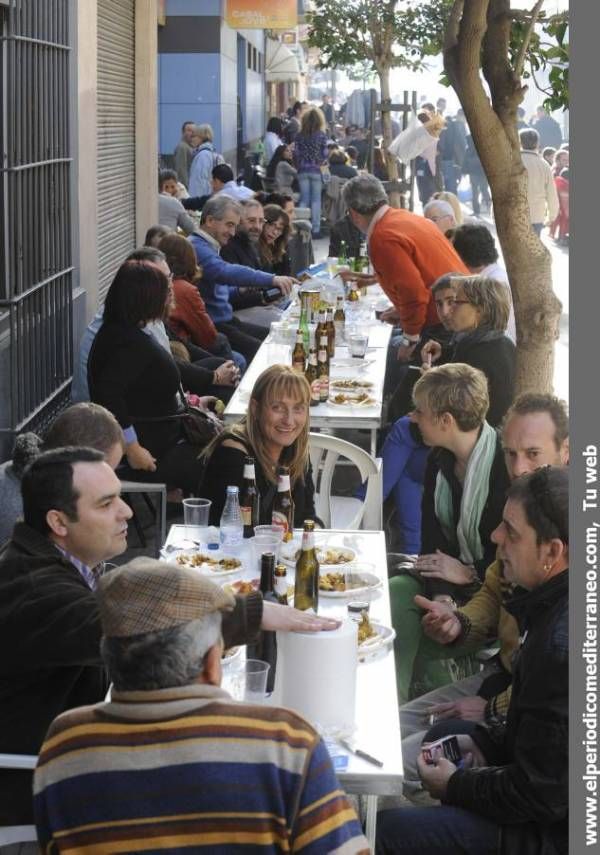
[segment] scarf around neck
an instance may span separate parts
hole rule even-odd
[[[434,497],[435,512],[448,542],[458,544],[460,560],[467,565],[483,558],[484,551],[479,532],[481,518],[489,493],[489,479],[496,451],[497,437],[496,431],[488,423],[484,422],[479,438],[468,460],[463,487],[458,526],[454,530],[454,512],[451,487],[441,470],[437,473]]]

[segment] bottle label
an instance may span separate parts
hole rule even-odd
[[[320,401],[320,381],[317,377],[317,379],[313,380],[311,384],[311,400],[316,401]]]
[[[272,525],[276,526],[282,530],[285,535],[288,532],[289,528],[287,517],[280,511],[274,510],[272,514]]]
[[[302,551],[313,550],[315,545],[314,536],[314,531],[304,531],[302,539]]]
[[[242,522],[244,526],[252,526],[252,506],[242,506],[240,510],[241,510],[241,514]]]
[[[294,359],[292,363],[292,370],[299,374],[303,374],[305,369],[305,363],[304,359]]]
[[[255,481],[255,468],[253,464],[245,464],[243,471],[243,478],[245,479]]]
[[[288,590],[287,576],[279,576],[275,576],[274,588],[275,592],[278,597],[287,597],[287,588]]]
[[[278,492],[286,492],[290,490],[290,475],[279,475],[278,478]]]
[[[319,384],[319,393],[321,402],[327,401],[329,397],[329,377],[325,375],[320,377]]]

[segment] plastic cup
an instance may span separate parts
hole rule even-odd
[[[338,266],[338,257],[328,257],[326,260],[327,271],[331,277],[335,276],[337,272]]]
[[[349,339],[349,347],[350,353],[353,358],[364,358],[368,347],[368,336],[363,334],[358,334],[352,334]]]
[[[244,683],[243,700],[248,703],[264,703],[266,696],[266,690],[268,673],[270,664],[261,660],[253,659],[247,659],[245,663]]]
[[[183,500],[185,533],[186,539],[191,540],[198,544],[206,543],[206,537],[208,528],[210,508],[212,504],[211,500],[200,498],[189,498]]]
[[[251,542],[256,564],[257,564],[260,571],[261,558],[263,553],[272,552],[275,556],[275,561],[278,562],[282,541],[281,536],[277,533],[271,533],[269,534],[263,534],[255,535]]]
[[[263,524],[254,527],[254,532],[255,536],[268,535],[277,535],[282,542],[283,536],[283,529],[279,526],[271,524]]]

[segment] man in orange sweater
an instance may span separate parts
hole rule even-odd
[[[406,210],[390,208],[383,184],[372,175],[361,175],[348,181],[343,190],[344,200],[353,224],[367,235],[369,256],[379,283],[394,305],[403,334],[397,358],[405,362],[411,357],[423,327],[439,323],[430,288],[439,277],[448,273],[470,273],[450,242],[437,228],[433,222]]]

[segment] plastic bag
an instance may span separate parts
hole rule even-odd
[[[416,114],[411,113],[407,127],[393,140],[389,147],[389,151],[406,164],[418,156],[423,154],[432,144],[437,142],[436,137],[430,135],[425,126],[421,123]]]

